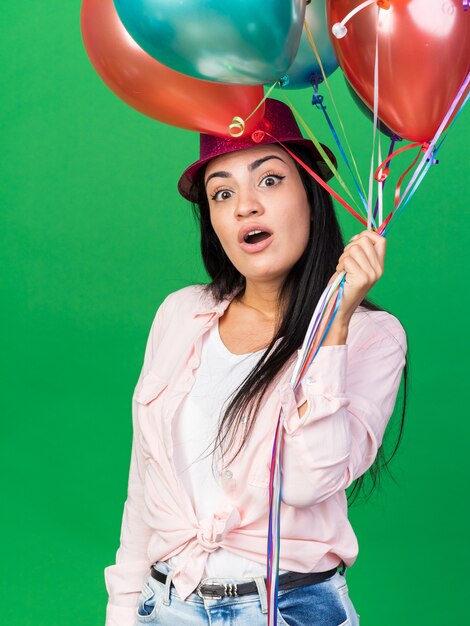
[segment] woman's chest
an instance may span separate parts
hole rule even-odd
[[[228,350],[233,353],[239,355],[258,351],[268,346],[271,342],[275,332],[275,327],[274,320],[265,318],[255,311],[252,311],[240,304],[232,303],[225,313],[219,321],[219,330],[221,339]]]
[[[178,471],[178,452],[184,449],[186,458],[194,455],[187,453],[190,446],[194,442],[194,454],[199,455],[201,448],[209,445],[209,454],[213,447],[224,407],[228,399],[250,370],[252,363],[235,369],[235,375],[229,376],[230,368],[220,371],[212,360],[200,360],[204,355],[203,346],[196,341],[181,358],[184,364],[178,364],[178,374],[162,367],[157,371],[152,368],[137,385],[134,397],[143,453],[145,458],[177,483]],[[216,469],[221,477],[222,487],[231,495],[244,491],[257,498],[257,490],[268,488],[270,460],[275,431],[280,408],[280,399],[274,388],[266,397],[258,412],[253,426],[240,454],[228,465],[217,455],[218,463]],[[245,423],[239,425],[238,442],[244,437]],[[182,437],[186,440],[182,449]]]

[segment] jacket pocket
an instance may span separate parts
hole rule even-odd
[[[149,371],[137,385],[134,393],[134,397],[137,402],[142,405],[147,405],[154,401],[166,388],[168,386],[168,382],[161,378],[152,371]]]

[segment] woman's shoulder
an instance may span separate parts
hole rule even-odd
[[[177,305],[186,304],[190,305],[192,304],[197,306],[200,303],[207,301],[210,295],[207,289],[207,284],[196,284],[194,285],[190,285],[179,289],[167,295],[164,301],[164,304],[169,305]]]
[[[188,316],[192,316],[209,311],[217,306],[218,304],[212,295],[206,284],[199,284],[184,287],[171,293],[164,299],[157,312],[169,320],[175,317],[180,319]]]
[[[357,350],[362,350],[379,341],[396,341],[406,352],[407,346],[407,338],[405,329],[399,319],[395,315],[384,310],[371,310],[363,306],[358,306],[349,324],[348,343]]]
[[[167,347],[168,342],[176,345],[179,341],[183,345],[192,334],[197,331],[200,325],[198,314],[211,311],[218,306],[205,285],[191,285],[175,291],[167,295],[156,311],[151,327],[148,341],[154,352],[159,344]]]

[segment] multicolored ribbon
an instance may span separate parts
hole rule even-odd
[[[420,162],[392,214],[394,223],[413,196],[429,170],[435,161],[435,158],[445,138],[441,138],[448,124],[450,129],[459,116],[469,100],[470,93],[462,100],[470,83],[470,72],[469,72],[440,125],[435,135],[430,143],[425,145],[426,149]],[[394,224],[388,226],[386,232],[388,234]],[[454,114],[454,119],[449,123]]]
[[[228,127],[229,135],[234,138],[238,138],[242,136],[245,131],[246,123],[263,104],[270,95],[273,90],[279,83],[279,81],[274,82],[264,95],[264,96],[250,114],[244,119],[239,116],[235,116],[232,121]]]
[[[343,198],[318,175],[309,167],[283,143],[276,139],[277,143],[282,146],[285,151],[297,162],[326,190],[355,217],[365,226],[367,226],[366,220],[359,215]],[[265,133],[267,134],[275,139],[271,134]]]
[[[280,550],[280,513],[282,497],[282,430],[285,417],[282,410],[278,418],[272,454],[269,488],[269,516],[267,570],[268,614],[268,626],[277,626],[279,562]],[[324,291],[318,303],[311,320],[290,381],[290,384],[295,394],[324,340],[339,308],[343,294],[346,274],[342,272]],[[406,205],[434,161],[435,155],[442,144],[443,139],[436,145],[453,114],[457,111],[454,121],[468,100],[469,95],[459,107],[460,102],[470,81],[469,73],[432,141],[427,145],[418,144],[410,147],[419,147],[424,154],[422,160],[401,199],[396,198],[396,207],[380,225],[376,232],[385,237],[389,233],[391,219],[399,208]],[[279,142],[292,158],[301,163],[307,171],[354,215],[363,223],[362,218],[319,177],[304,164],[285,146]],[[394,153],[390,152],[385,161],[382,163],[379,150],[379,166],[376,172],[376,177],[387,167]],[[374,110],[375,128],[378,120],[377,111],[378,94],[376,95]],[[370,198],[369,200],[368,228],[372,220]],[[399,194],[401,183],[411,166],[400,178],[397,188]],[[400,154],[406,147],[395,151]],[[378,182],[383,184],[386,177]]]
[[[320,69],[323,80],[326,86],[340,127],[347,147],[354,170],[353,179],[357,181],[361,189],[361,193],[365,198],[365,191],[356,161],[348,139],[344,125],[334,98],[334,96],[320,56],[311,31],[306,20],[304,22],[304,27],[317,63]],[[335,134],[338,138],[338,135],[335,130]]]
[[[280,511],[282,496],[282,481],[281,477],[282,467],[282,430],[285,416],[281,409],[278,419],[273,448],[270,473],[269,492],[269,519],[267,567],[268,626],[277,626],[279,561],[280,549]],[[328,332],[339,308],[343,294],[346,274],[343,270],[336,278],[324,291],[316,307],[310,323],[291,378],[290,384],[294,392],[298,389],[310,365],[314,359]]]
[[[269,488],[269,514],[267,572],[268,612],[268,626],[277,626],[279,562],[280,550],[280,512],[282,497],[282,430],[285,417],[282,410],[278,418],[272,454]],[[324,340],[334,320],[342,299],[346,274],[342,271],[339,276],[325,289],[316,307],[310,323],[290,381],[290,384],[295,394]],[[397,206],[380,225],[376,232],[386,237],[390,229],[389,222],[400,207],[404,207],[415,192],[420,183],[431,166],[444,138],[435,146],[453,115],[457,110],[453,123],[469,99],[468,95],[459,107],[461,100],[470,81],[469,73],[432,141],[428,146],[419,144],[411,147],[420,147],[425,153],[420,164]],[[319,177],[285,146],[279,142],[287,152],[307,170],[321,185],[330,191],[354,216],[364,223],[362,218]],[[376,175],[388,164],[393,154],[389,154],[387,159],[379,165]],[[405,148],[395,151],[400,154]],[[404,177],[402,174],[399,185]]]
[[[398,141],[402,141],[402,138],[394,134],[390,137],[391,141],[387,157],[385,160],[377,170],[375,175],[375,179],[380,183],[379,189],[383,192],[390,169],[390,164],[391,158],[394,153],[395,149],[395,145]],[[374,222],[377,218],[377,213],[379,206],[379,202],[377,198],[373,216]],[[383,218],[380,215],[379,224]]]
[[[325,120],[333,136],[335,142],[346,165],[353,179],[354,184],[365,210],[367,211],[367,201],[359,183],[355,175],[352,167],[331,119],[327,111],[327,107],[323,104],[324,97],[318,93],[318,79],[313,83],[314,93],[312,97],[312,104],[323,113]]]

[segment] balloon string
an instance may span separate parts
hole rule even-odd
[[[377,195],[376,208],[378,205],[379,219],[379,223],[381,223],[383,219],[383,190],[384,180],[378,184],[378,191]],[[380,133],[378,133],[378,163],[382,163],[382,154],[381,137]],[[372,219],[375,219],[375,209],[374,214]]]
[[[420,148],[420,150],[410,166],[405,171],[401,176],[396,186],[395,193],[395,207],[399,199],[401,185],[403,180],[416,163],[425,144],[414,143],[407,146],[405,146],[391,153],[387,158],[387,159],[380,164],[375,174],[375,178],[380,184],[384,185],[388,175],[388,168],[387,164],[395,157],[399,154],[407,150],[418,147]],[[377,230],[378,234],[386,236],[385,230],[394,214],[393,210],[388,216],[386,220],[382,222],[379,219],[380,225]],[[392,146],[393,144],[393,138],[392,140]]]
[[[393,210],[384,221],[379,226],[376,232],[380,235],[384,236],[385,238],[388,233],[385,232],[388,225],[390,221],[394,214]]]
[[[417,162],[421,153],[426,150],[428,144],[414,143],[403,147],[395,151],[388,155],[387,159],[379,164],[374,176],[375,180],[379,182],[379,184],[384,184],[389,174],[389,169],[388,165],[394,157],[408,150],[418,147],[421,148],[411,164],[400,177],[396,186],[395,193],[394,207],[398,205],[400,198],[400,191],[403,180],[415,165]],[[378,222],[382,223],[382,217],[380,217]]]
[[[401,186],[403,181],[407,175],[413,168],[419,160],[420,155],[425,149],[426,144],[424,144],[410,165],[403,173],[400,177],[397,183],[395,191],[394,202],[394,206],[395,208],[399,205],[400,199]]]
[[[349,12],[342,21],[334,24],[331,29],[334,36],[339,39],[344,37],[347,33],[346,23],[359,12],[366,8],[374,3],[378,5],[379,9],[390,9],[390,0],[366,0]]]
[[[267,574],[266,581],[268,605],[268,625],[276,626],[277,622],[278,586],[279,560],[280,548],[280,516],[281,486],[282,478],[279,472],[279,468],[282,463],[282,449],[279,444],[281,439],[281,431],[283,420],[283,413],[281,412],[278,419],[272,453],[272,459],[270,471],[269,492],[269,511],[268,534],[267,559]]]
[[[385,180],[388,176],[389,172],[388,164],[397,156],[407,150],[419,147],[422,148],[424,144],[416,142],[402,147],[390,153],[387,157],[378,167],[374,175],[375,180],[380,182]]]
[[[268,625],[273,626],[277,625],[278,588],[280,545],[280,512],[282,497],[282,435],[284,419],[284,413],[282,409],[278,417],[270,467],[269,494],[269,516],[267,566],[267,578],[266,582],[268,607]],[[312,316],[289,383],[295,394],[309,366],[313,361],[325,338],[334,320],[342,300],[346,275],[343,270],[334,280],[332,284],[328,285],[323,292]]]
[[[372,4],[376,3],[376,0],[366,0],[352,10],[350,12],[341,22],[341,24],[345,25],[352,17],[365,8],[371,5]]]
[[[405,200],[401,199],[400,204],[392,215],[394,216],[393,222],[387,228],[386,236],[390,231],[415,193],[434,161],[434,158],[440,149],[447,136],[449,130],[454,125],[470,98],[470,94],[468,94],[463,102],[449,126],[446,134],[440,141],[433,153],[433,159],[429,159],[423,171],[412,188]]]
[[[376,36],[374,70],[374,96],[373,119],[373,129],[372,148],[370,168],[369,179],[368,208],[368,229],[371,229],[372,217],[373,185],[374,181],[375,148],[377,132],[378,122],[379,87],[379,29],[380,7],[377,12]]]
[[[337,179],[339,183],[357,208],[359,209],[358,205],[355,199],[352,195],[338,171],[321,144],[312,132],[306,123],[295,108],[290,100],[284,92],[285,99],[298,119],[300,123],[326,163]],[[350,206],[341,199],[340,202],[349,210],[354,210]],[[330,194],[333,190],[327,185],[327,189]],[[356,210],[353,214],[357,215]],[[366,224],[365,219],[362,223]]]
[[[400,201],[400,205],[403,202],[418,177],[428,161],[432,156],[436,142],[444,131],[449,121],[464,95],[467,88],[470,84],[470,72],[469,72],[444,118],[435,135],[429,145],[418,167],[408,185]]]
[[[390,230],[396,218],[402,211],[416,191],[432,165],[435,161],[435,157],[442,144],[442,140],[435,149],[436,144],[441,136],[455,111],[457,112],[449,127],[450,128],[458,117],[468,101],[470,94],[466,94],[465,101],[461,102],[470,83],[470,72],[469,72],[448,110],[437,131],[424,154],[410,181],[393,213],[394,219],[392,224],[387,228]]]
[[[262,106],[273,90],[280,81],[275,81],[270,87],[262,99],[250,114],[244,119],[238,115],[234,117],[231,123],[228,127],[229,133],[232,137],[237,138],[242,136],[245,131],[246,123],[258,110]]]
[[[308,24],[305,20],[304,25],[309,41],[322,74],[323,79],[327,88],[334,109],[347,146],[352,163],[364,197],[366,195],[365,190],[353,152],[349,142],[343,122],[336,104],[330,84],[325,72],[324,67],[319,54],[310,29]]]
[[[377,181],[381,182],[382,190],[383,191],[385,187],[387,177],[389,172],[389,168],[388,166],[390,158],[394,151],[395,145],[397,141],[402,141],[402,138],[397,136],[394,133],[391,137],[391,141],[388,153],[387,159],[381,165],[376,172],[375,177]],[[387,174],[381,178],[377,178],[377,172],[383,167],[383,172]],[[378,201],[377,200],[374,212],[374,221],[377,217],[378,205]],[[381,223],[383,219],[383,215],[379,219],[379,223]]]
[[[315,83],[314,88],[314,94],[312,98],[312,104],[322,111],[328,126],[332,134],[336,144],[351,175],[355,186],[364,207],[358,207],[367,210],[367,201],[363,192],[357,180],[351,167],[350,163],[329,115],[328,116],[327,108],[323,103],[323,96],[318,94],[318,87]]]
[[[327,314],[325,310],[329,300],[338,286],[346,274],[343,270],[333,281],[333,283],[327,286],[323,292],[316,306],[315,313],[310,320],[308,328],[304,338],[300,355],[304,355],[302,357],[297,359],[290,381],[291,385],[295,387],[297,381],[301,380],[300,374],[304,365],[311,345],[322,319]]]
[[[334,316],[340,303],[347,273],[343,271],[335,280],[335,284],[339,282],[339,292],[335,288],[330,291],[328,296],[325,301],[324,309],[321,313],[318,325],[313,336],[311,338],[311,346],[307,352],[303,359],[303,363],[294,386],[294,390],[298,389],[318,351],[326,337],[333,321],[334,317],[331,316],[331,311],[335,308]]]
[[[289,155],[297,162],[329,193],[355,217],[365,226],[367,226],[366,220],[355,211],[346,201],[317,174],[286,146],[280,141],[267,132],[266,134],[271,137],[284,148]]]

